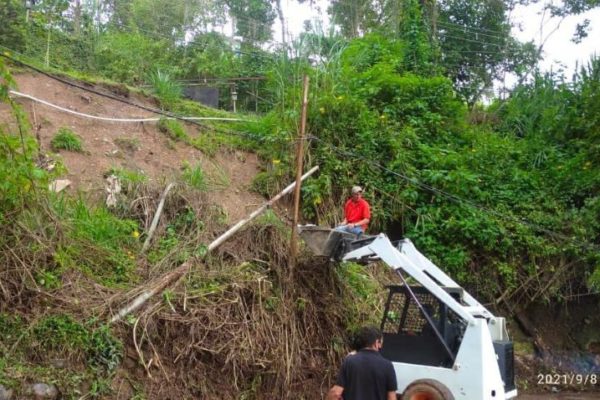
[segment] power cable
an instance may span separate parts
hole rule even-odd
[[[440,26],[445,29],[451,29],[455,31],[463,31],[465,34],[468,33],[476,34],[496,39],[503,39],[507,36],[501,31],[489,31],[498,34],[496,35],[488,34],[486,30],[482,30],[478,28],[475,28],[458,24],[449,23],[444,21],[437,21],[438,26]],[[508,33],[510,34],[510,30]]]
[[[10,89],[9,93],[18,97],[26,98],[56,109],[60,111],[86,118],[112,122],[131,122],[135,123],[144,122],[157,122],[163,118],[119,118],[105,117],[87,114],[64,108],[55,104],[45,101],[30,95],[11,90]],[[247,120],[235,118],[207,117],[180,117],[186,121],[206,120],[223,121],[252,122],[252,120]],[[166,119],[175,119],[170,117],[169,117]]]
[[[392,170],[370,159],[368,159],[356,153],[340,149],[333,145],[326,143],[322,139],[312,136],[310,139],[318,141],[322,143],[333,151],[345,157],[349,157],[353,159],[360,159],[384,171],[401,178],[409,183],[429,192],[449,199],[457,203],[463,203],[468,205],[483,212],[505,220],[518,223],[546,234],[564,242],[575,244],[585,248],[600,251],[600,246],[593,243],[586,242],[574,243],[575,239],[548,229],[544,227],[521,218],[507,215],[485,207],[471,201],[419,181],[404,174]]]
[[[465,42],[480,44],[488,46],[494,46],[498,48],[500,51],[501,47],[499,43],[494,43],[482,40],[477,40],[469,39],[451,35],[445,34],[442,36]]]
[[[239,132],[222,129],[213,126],[201,124],[198,121],[186,119],[187,118],[172,113],[135,103],[117,96],[86,87],[53,75],[36,67],[32,66],[3,53],[0,53],[1,56],[19,65],[33,70],[52,79],[87,92],[95,94],[104,97],[160,115],[174,119],[190,123],[205,129],[209,129],[216,132],[250,139],[260,142],[273,142],[292,143],[299,139],[287,139],[253,134],[246,132]]]

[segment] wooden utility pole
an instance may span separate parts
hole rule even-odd
[[[301,179],[303,166],[303,145],[306,126],[306,119],[308,99],[309,77],[305,74],[303,82],[303,98],[301,120],[300,130],[297,142],[296,151],[296,185],[294,189],[294,211],[292,229],[290,247],[290,278],[292,275],[295,267],[297,254],[297,228],[299,216],[300,192]]]

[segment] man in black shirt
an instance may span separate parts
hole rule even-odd
[[[383,336],[380,330],[374,327],[363,327],[358,332],[356,344],[358,349],[356,353],[348,355],[344,360],[336,380],[336,384],[331,388],[328,394],[328,400],[396,400],[397,381],[392,363],[381,356],[379,352],[383,343]]]

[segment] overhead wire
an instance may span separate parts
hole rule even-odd
[[[437,25],[446,29],[452,29],[456,31],[461,31],[467,33],[477,34],[495,39],[502,39],[507,35],[501,31],[492,31],[484,30],[470,26],[462,25],[448,22],[440,20],[437,20],[436,23]],[[495,34],[486,33],[491,32]]]
[[[21,66],[31,69],[52,79],[87,92],[91,93],[117,101],[135,107],[160,115],[192,124],[202,128],[211,130],[215,132],[256,140],[262,142],[277,142],[292,143],[298,139],[288,139],[276,137],[271,137],[264,135],[258,135],[247,132],[234,131],[222,129],[212,125],[203,124],[195,120],[188,119],[173,113],[150,107],[122,98],[113,94],[106,93],[70,81],[59,77],[16,59],[13,57],[0,52],[0,57],[4,57]],[[244,121],[248,123],[253,121]]]
[[[125,118],[103,117],[79,112],[62,107],[55,104],[18,91],[10,90],[9,93],[15,96],[29,99],[60,111],[86,118],[111,122],[131,122],[135,123],[142,122],[157,122],[164,118]],[[236,118],[206,117],[182,117],[180,118],[186,121],[197,121],[201,120],[212,121],[224,121],[247,122],[252,122],[252,120],[248,120]],[[167,119],[175,119],[172,117],[167,117]]]
[[[365,161],[381,170],[401,178],[407,182],[423,190],[449,199],[457,203],[462,203],[490,215],[526,226],[540,232],[542,232],[559,240],[564,243],[566,242],[574,244],[578,247],[600,251],[600,246],[593,243],[586,242],[574,243],[575,239],[557,232],[551,230],[522,218],[507,215],[488,208],[469,200],[427,184],[421,182],[402,173],[392,170],[357,153],[341,149],[331,144],[325,142],[321,139],[312,135],[309,139],[321,142],[328,148],[340,155],[346,157],[351,157],[352,159]]]

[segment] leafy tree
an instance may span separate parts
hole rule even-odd
[[[0,0],[0,21],[3,21],[0,25],[0,46],[20,52],[25,48],[25,33],[26,29],[25,20],[25,9],[21,0]]]
[[[341,27],[342,33],[346,38],[354,38],[369,31],[375,24],[380,14],[378,13],[374,3],[360,0],[332,0],[328,10],[330,16],[333,23]]]
[[[428,33],[425,28],[423,19],[422,8],[418,0],[404,0],[402,4],[402,19],[399,25],[399,32],[400,36],[406,44],[404,62],[407,68],[421,75],[427,74],[432,71],[435,51],[435,48],[429,40]]]
[[[592,9],[600,6],[600,0],[562,0],[557,3],[552,2],[545,7],[550,10],[552,16],[563,18],[574,15],[579,15]],[[572,39],[575,43],[579,43],[584,38],[588,36],[588,32],[590,28],[590,19],[585,19],[576,25],[575,31]]]
[[[237,76],[239,69],[239,59],[232,49],[230,41],[223,35],[213,32],[197,34],[187,46],[186,59],[182,61],[182,65],[186,67],[185,76],[191,78],[230,77]]]
[[[131,83],[144,82],[150,72],[158,68],[167,71],[172,71],[174,67],[172,59],[173,52],[168,40],[154,40],[147,36],[137,33],[108,33],[101,36],[94,55],[96,68],[102,75],[122,82]]]
[[[511,37],[511,26],[507,17],[507,3],[500,0],[493,0],[482,2],[475,2],[468,0],[444,0],[440,2],[439,19],[436,23],[437,31],[433,33],[439,41],[442,52],[441,65],[446,68],[458,92],[472,107],[488,89],[492,88],[494,80],[500,79],[503,73],[528,71],[536,61],[535,50],[531,44],[522,44]]]
[[[236,34],[242,37],[246,41],[253,43],[262,43],[272,39],[272,33],[271,28],[276,16],[271,3],[269,0],[224,0],[229,9],[230,15],[234,19]]]

